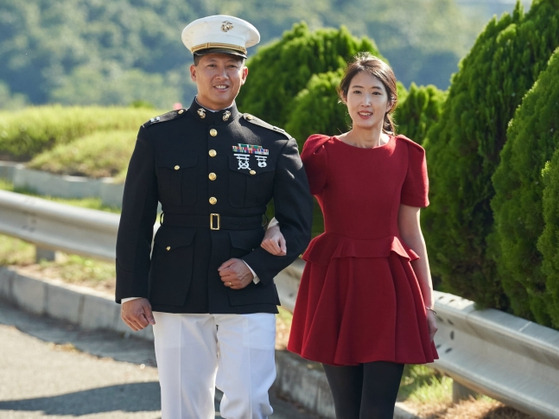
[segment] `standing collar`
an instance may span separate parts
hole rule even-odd
[[[223,124],[228,123],[236,119],[239,113],[235,103],[231,106],[225,109],[221,110],[215,111],[208,109],[201,105],[197,101],[195,97],[188,111],[193,114],[195,118],[203,122],[210,124]]]

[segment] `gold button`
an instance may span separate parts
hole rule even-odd
[[[208,151],[210,157],[215,157],[217,154],[216,150],[212,149],[210,149],[209,152]]]
[[[209,134],[213,137],[217,136],[217,130],[212,128],[209,133],[211,133]]]
[[[250,172],[250,175],[255,175],[256,173],[256,171],[254,170],[250,170],[249,174]]]
[[[166,249],[168,251],[172,250],[171,249],[171,246],[167,246]]]
[[[209,198],[209,202],[212,206],[213,205],[217,204],[217,198],[213,197],[211,197]]]
[[[184,109],[180,109],[179,111],[178,109],[178,114],[182,114],[184,111]]]
[[[212,181],[216,180],[217,176],[215,173],[211,172],[208,176],[211,181]]]
[[[175,165],[174,168],[175,171],[180,170],[180,166],[179,165]]]

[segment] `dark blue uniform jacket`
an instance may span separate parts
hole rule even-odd
[[[203,108],[194,101],[190,108],[173,111],[153,119],[141,126],[129,167],[125,184],[122,211],[117,238],[116,261],[117,278],[116,301],[129,297],[147,297],[155,311],[198,313],[233,313],[276,312],[279,299],[273,279],[277,273],[294,261],[305,248],[310,238],[312,199],[295,140],[284,131],[268,124],[251,115],[239,113],[236,106],[215,113]],[[232,257],[243,259],[256,273],[260,281],[241,290],[234,290],[224,286],[219,278],[218,267]],[[288,255],[281,257],[270,255],[259,246],[263,236],[266,206],[273,198],[275,213],[287,242]],[[159,202],[162,210],[161,225],[152,241]]]

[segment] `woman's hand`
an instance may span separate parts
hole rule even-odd
[[[267,251],[271,254],[277,256],[282,256],[286,255],[286,242],[278,224],[269,226],[261,243],[261,247]]]
[[[431,340],[433,340],[434,336],[438,329],[437,325],[436,312],[430,309],[427,309],[427,319],[429,332]]]

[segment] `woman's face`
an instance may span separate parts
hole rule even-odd
[[[385,88],[382,82],[376,77],[364,71],[361,71],[355,75],[350,84],[345,101],[348,111],[353,123],[353,128],[371,129],[376,128],[382,129],[385,114],[389,111],[392,105]]]

